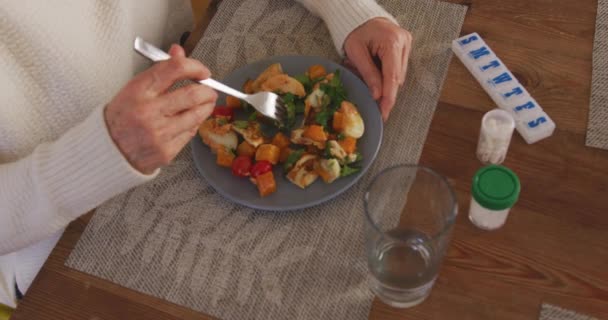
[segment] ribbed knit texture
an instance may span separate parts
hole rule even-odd
[[[9,253],[15,248],[23,248],[45,239],[59,231],[74,219],[92,209],[111,197],[152,178],[154,175],[146,176],[133,169],[120,153],[108,134],[103,115],[103,107],[96,109],[86,120],[68,131],[56,141],[38,146],[32,154],[18,161],[0,166],[0,202],[6,205],[10,211],[0,215],[0,225],[12,228],[0,227],[0,253]]]
[[[0,307],[3,305],[13,308],[16,306],[15,295],[15,279],[16,281],[15,272],[15,264],[16,254],[11,254],[9,255],[0,256]]]
[[[332,1],[322,0],[300,0],[300,2],[312,12],[323,19],[327,25],[333,40],[335,46],[340,54],[344,55],[343,45],[348,35],[355,29],[369,20],[375,18],[386,18],[398,25],[396,19],[373,0],[336,0]]]
[[[189,11],[189,0],[110,0],[48,1],[26,0],[22,1],[0,0],[0,137],[0,256],[0,272],[3,279],[16,279],[20,290],[25,292],[68,223],[112,197],[154,177],[140,174],[129,165],[110,138],[103,116],[103,107],[134,74],[146,68],[150,64],[133,52],[132,43],[136,35],[165,48],[178,41],[180,34],[191,28],[192,17]],[[371,18],[381,16],[392,18],[373,1],[327,1],[301,0],[301,2],[327,22],[337,48],[341,49],[345,38],[352,30]],[[0,303],[11,305],[14,292],[8,292],[0,286]]]
[[[0,0],[0,141],[0,256],[0,277],[8,286],[0,286],[0,304],[14,305],[14,291],[10,284],[16,280],[21,292],[26,291],[68,223],[112,197],[132,187],[152,179],[155,175],[142,175],[126,161],[110,137],[103,116],[103,107],[136,73],[146,68],[150,63],[133,52],[132,42],[136,34],[164,47],[178,41],[182,32],[192,29],[192,16],[188,0],[109,1],[63,1],[53,2],[30,0],[20,1]]]

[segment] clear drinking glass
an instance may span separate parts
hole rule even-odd
[[[445,178],[429,168],[413,165],[401,165],[384,170],[371,183],[365,195],[366,235],[366,252],[370,274],[371,290],[383,301],[392,306],[401,308],[412,307],[424,301],[429,294],[437,277],[439,269],[447,248],[451,232],[457,213],[457,202],[453,191]]]

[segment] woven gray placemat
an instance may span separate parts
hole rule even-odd
[[[596,23],[596,29],[593,54],[593,62],[591,99],[586,139],[586,145],[589,146],[608,150],[608,0],[598,0],[598,5]]]
[[[565,309],[551,304],[543,303],[541,307],[541,311],[540,313],[539,320],[598,320],[598,319],[578,313],[574,311]]]
[[[398,163],[418,162],[451,57],[450,42],[459,35],[467,7],[431,0],[386,0],[380,2],[414,35],[415,41],[408,79],[385,131],[383,146],[374,165],[358,184],[338,198],[324,205],[297,212],[277,213],[259,212],[233,204],[216,193],[197,173],[187,149],[153,181],[112,199],[99,208],[66,263],[70,267],[92,274],[127,287],[224,319],[366,319],[373,299],[366,284],[366,264],[363,254],[363,192],[371,178],[382,169]],[[323,56],[338,60],[324,23],[293,1],[275,0],[225,0],[192,55],[206,63],[218,79],[236,67],[273,55],[298,54]]]

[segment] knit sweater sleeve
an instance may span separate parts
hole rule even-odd
[[[328,27],[337,51],[342,55],[344,54],[343,47],[345,41],[348,35],[355,29],[369,20],[380,17],[385,18],[397,24],[399,24],[394,17],[373,0],[296,0],[314,14],[322,18]]]
[[[0,255],[19,250],[48,237],[61,230],[72,220],[96,207],[113,196],[151,179],[159,172],[149,175],[143,175],[128,163],[111,138],[105,123],[103,107],[99,107],[82,122],[69,130],[54,142],[41,144],[29,155],[17,161],[0,165],[0,251]]]

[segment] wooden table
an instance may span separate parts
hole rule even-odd
[[[608,152],[584,147],[589,103],[596,0],[451,0],[470,6],[462,33],[479,32],[557,123],[558,128],[552,138],[530,146],[516,133],[505,164],[519,174],[523,187],[521,198],[505,226],[497,232],[485,232],[477,229],[467,220],[470,180],[480,166],[475,155],[480,119],[494,104],[457,59],[453,60],[420,162],[432,167],[447,176],[454,184],[459,200],[460,212],[448,254],[430,298],[420,306],[405,310],[393,309],[375,300],[370,317],[374,319],[537,319],[541,303],[548,302],[608,320]],[[17,319],[210,319],[196,312],[65,267],[64,262],[86,226],[90,214],[71,224],[13,316]],[[200,37],[205,26],[203,21],[189,40],[190,50]]]

